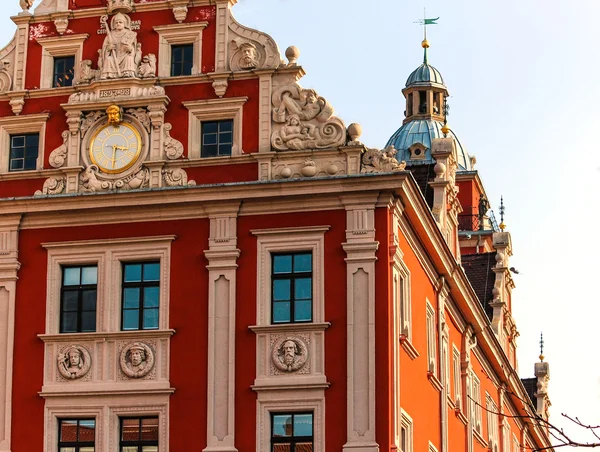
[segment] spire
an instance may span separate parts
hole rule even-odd
[[[501,222],[499,226],[499,227],[503,232],[506,227],[506,226],[504,222],[505,207],[503,202],[503,198],[501,195],[501,202],[499,210],[501,218]]]
[[[539,358],[542,363],[544,361],[544,357],[543,352],[544,346],[543,331],[540,335],[540,343],[539,341],[540,349],[540,353]]]

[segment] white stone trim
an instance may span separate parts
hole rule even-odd
[[[402,452],[413,452],[414,437],[413,420],[404,409],[401,409],[401,429],[406,429],[406,439],[407,443],[404,445],[398,442],[399,450]],[[400,440],[401,442],[401,435]]]
[[[271,324],[271,253],[278,252],[311,251],[313,262],[313,314],[312,323],[324,323],[324,234],[329,230],[331,226],[311,226],[309,227],[266,229],[250,231],[257,239],[257,325],[262,326]]]
[[[193,44],[193,60],[192,75],[197,75],[201,74],[202,66],[202,32],[209,22],[195,22],[193,23],[177,24],[154,26],[153,29],[159,34],[159,45],[157,75],[160,77],[171,77],[171,62],[172,54],[171,45]]]
[[[159,325],[159,330],[167,330],[169,323],[169,303],[170,245],[176,236],[157,236],[151,237],[45,243],[41,244],[48,252],[46,316],[46,334],[59,334],[61,275],[61,265],[98,264],[97,305],[97,315],[96,332],[120,332],[121,312],[121,262],[142,260],[159,259],[161,267]]]
[[[189,111],[188,146],[188,159],[201,159],[201,123],[204,121],[211,121],[233,119],[233,135],[232,156],[242,155],[242,133],[243,107],[249,97],[238,97],[236,98],[231,98],[200,100],[183,102],[183,104]]]
[[[95,418],[96,424],[95,451],[114,451],[119,450],[119,417],[128,416],[128,417],[159,416],[159,445],[158,450],[168,452],[169,448],[169,395],[161,394],[144,394],[135,396],[131,395],[86,397],[78,398],[75,404],[73,399],[65,398],[57,398],[47,399],[44,414],[44,452],[56,452],[58,442],[58,420],[62,418]]]
[[[295,390],[290,390],[259,392],[257,402],[257,437],[256,452],[271,452],[271,441],[271,413],[284,412],[313,412],[313,442],[315,451],[325,451],[325,398],[323,389],[299,389]]]
[[[42,47],[42,55],[40,77],[40,89],[52,88],[53,82],[54,58],[57,57],[75,56],[74,67],[74,78],[77,79],[82,58],[84,41],[90,36],[87,34],[80,34],[70,35],[66,34],[54,37],[38,38],[37,41]]]
[[[427,343],[428,372],[437,377],[438,375],[437,350],[436,327],[436,317],[435,310],[429,301],[430,300],[426,300],[426,321]]]
[[[50,116],[49,112],[15,117],[10,117],[0,118],[0,174],[9,173],[10,151],[10,135],[34,133],[39,133],[39,143],[36,170],[40,170],[43,168],[45,140],[46,123]],[[25,174],[31,171],[18,171],[19,174]]]

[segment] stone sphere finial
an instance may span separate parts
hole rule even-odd
[[[285,54],[286,58],[287,58],[289,63],[287,64],[292,66],[297,64],[297,61],[300,55],[300,53],[299,49],[295,46],[291,46],[286,49]]]
[[[352,143],[360,143],[360,141],[359,140],[362,134],[363,130],[361,125],[357,123],[353,123],[348,126],[347,131]]]

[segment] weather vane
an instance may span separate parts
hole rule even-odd
[[[419,20],[415,22],[423,26],[424,30],[424,38],[422,42],[422,46],[424,49],[424,63],[427,64],[427,49],[429,46],[427,39],[427,25],[433,25],[437,24],[439,17],[435,18],[426,18],[426,11],[424,7],[424,14],[423,19],[419,19]]]
[[[501,195],[501,202],[499,210],[501,221],[500,225],[499,227],[503,232],[506,227],[506,226],[504,222],[505,208],[503,201],[503,197]]]
[[[544,358],[543,352],[544,346],[543,331],[540,335],[540,343],[539,341],[540,347],[540,355],[539,357],[542,362],[543,362]]]

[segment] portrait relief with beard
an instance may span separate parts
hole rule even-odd
[[[273,361],[276,368],[284,372],[293,372],[299,370],[306,364],[307,356],[307,349],[305,344],[299,338],[288,338],[278,341],[279,343],[275,345],[273,352]]]

